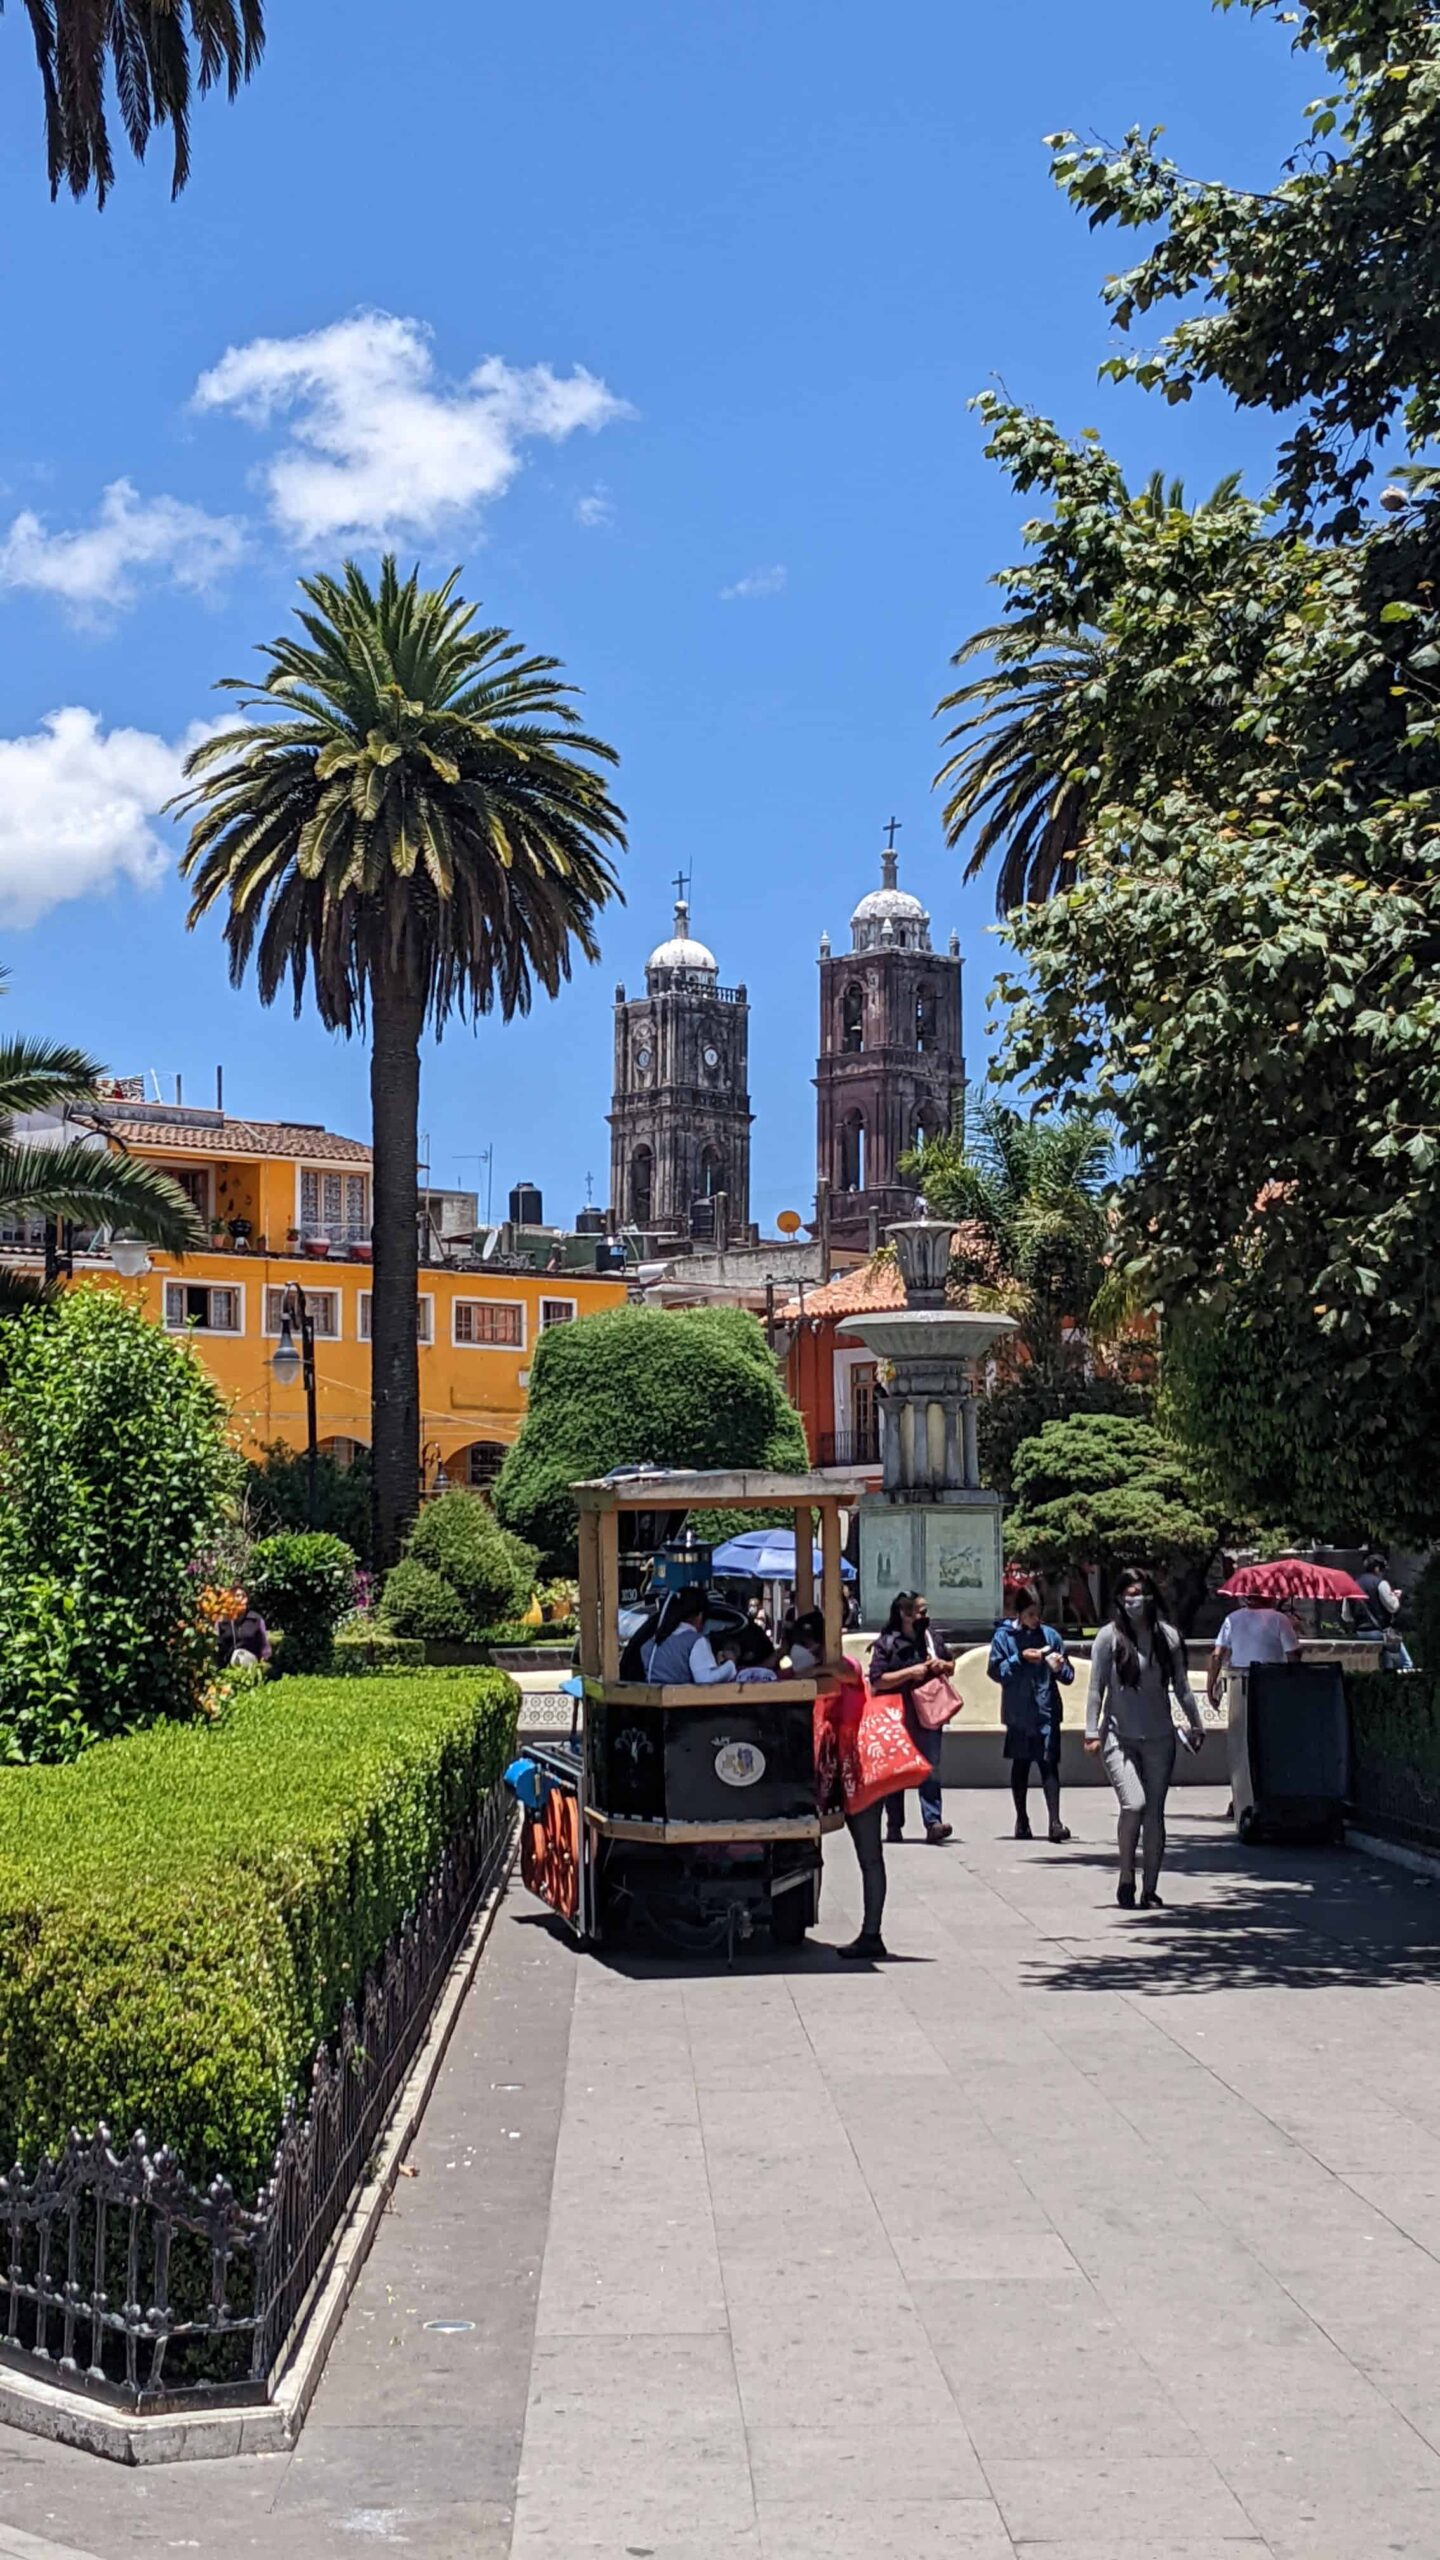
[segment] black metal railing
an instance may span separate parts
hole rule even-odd
[[[359,2004],[347,2003],[338,2034],[316,2050],[307,2103],[288,2106],[269,2181],[249,2208],[223,2176],[197,2190],[167,2149],[152,2153],[142,2131],[118,2154],[103,2124],[89,2142],[73,2133],[59,2158],[0,2178],[0,2236],[9,2248],[0,2262],[0,2359],[35,2375],[141,2410],[263,2401],[421,2041],[444,1976],[482,1893],[500,1871],[513,1835],[514,1803],[497,1785],[446,1853],[425,1894],[365,1983]]]
[[[822,1468],[871,1466],[880,1463],[879,1420],[858,1428],[843,1432],[819,1435],[817,1464]]]

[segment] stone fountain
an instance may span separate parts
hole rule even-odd
[[[905,1292],[904,1309],[848,1317],[842,1328],[892,1369],[881,1403],[882,1489],[859,1502],[861,1605],[866,1626],[879,1626],[898,1590],[925,1590],[935,1623],[961,1636],[989,1636],[1002,1613],[1002,1497],[980,1484],[974,1366],[995,1343],[1015,1331],[1015,1319],[995,1312],[946,1308],[945,1293],[953,1226],[927,1217],[894,1224],[886,1232],[896,1251]]]

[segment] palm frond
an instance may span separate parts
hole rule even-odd
[[[51,1147],[0,1138],[0,1217],[11,1221],[29,1218],[69,1219],[81,1224],[121,1227],[147,1242],[179,1255],[204,1241],[202,1225],[190,1199],[170,1177],[142,1161],[77,1138]]]
[[[189,174],[189,117],[193,98],[222,83],[232,99],[258,66],[265,40],[263,0],[23,0],[35,48],[44,99],[47,163],[52,199],[64,183],[78,199],[93,189],[103,206],[115,175],[107,117],[107,82],[112,79],[126,139],[135,157],[143,159],[155,127],[169,126],[172,137],[172,193],[179,195]]]

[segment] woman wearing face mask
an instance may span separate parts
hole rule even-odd
[[[1189,1681],[1183,1643],[1177,1632],[1160,1619],[1154,1584],[1132,1569],[1119,1575],[1112,1620],[1098,1632],[1092,1653],[1085,1751],[1101,1754],[1118,1801],[1119,1880],[1116,1899],[1123,1909],[1136,1906],[1136,1845],[1142,1848],[1141,1907],[1159,1907],[1158,1880],[1165,1847],[1165,1803],[1174,1768],[1177,1744],[1171,1698],[1183,1709],[1194,1747],[1204,1740],[1203,1721]]]

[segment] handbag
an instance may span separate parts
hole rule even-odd
[[[936,1674],[914,1685],[906,1693],[917,1721],[925,1730],[942,1730],[960,1712],[964,1702],[949,1681]]]

